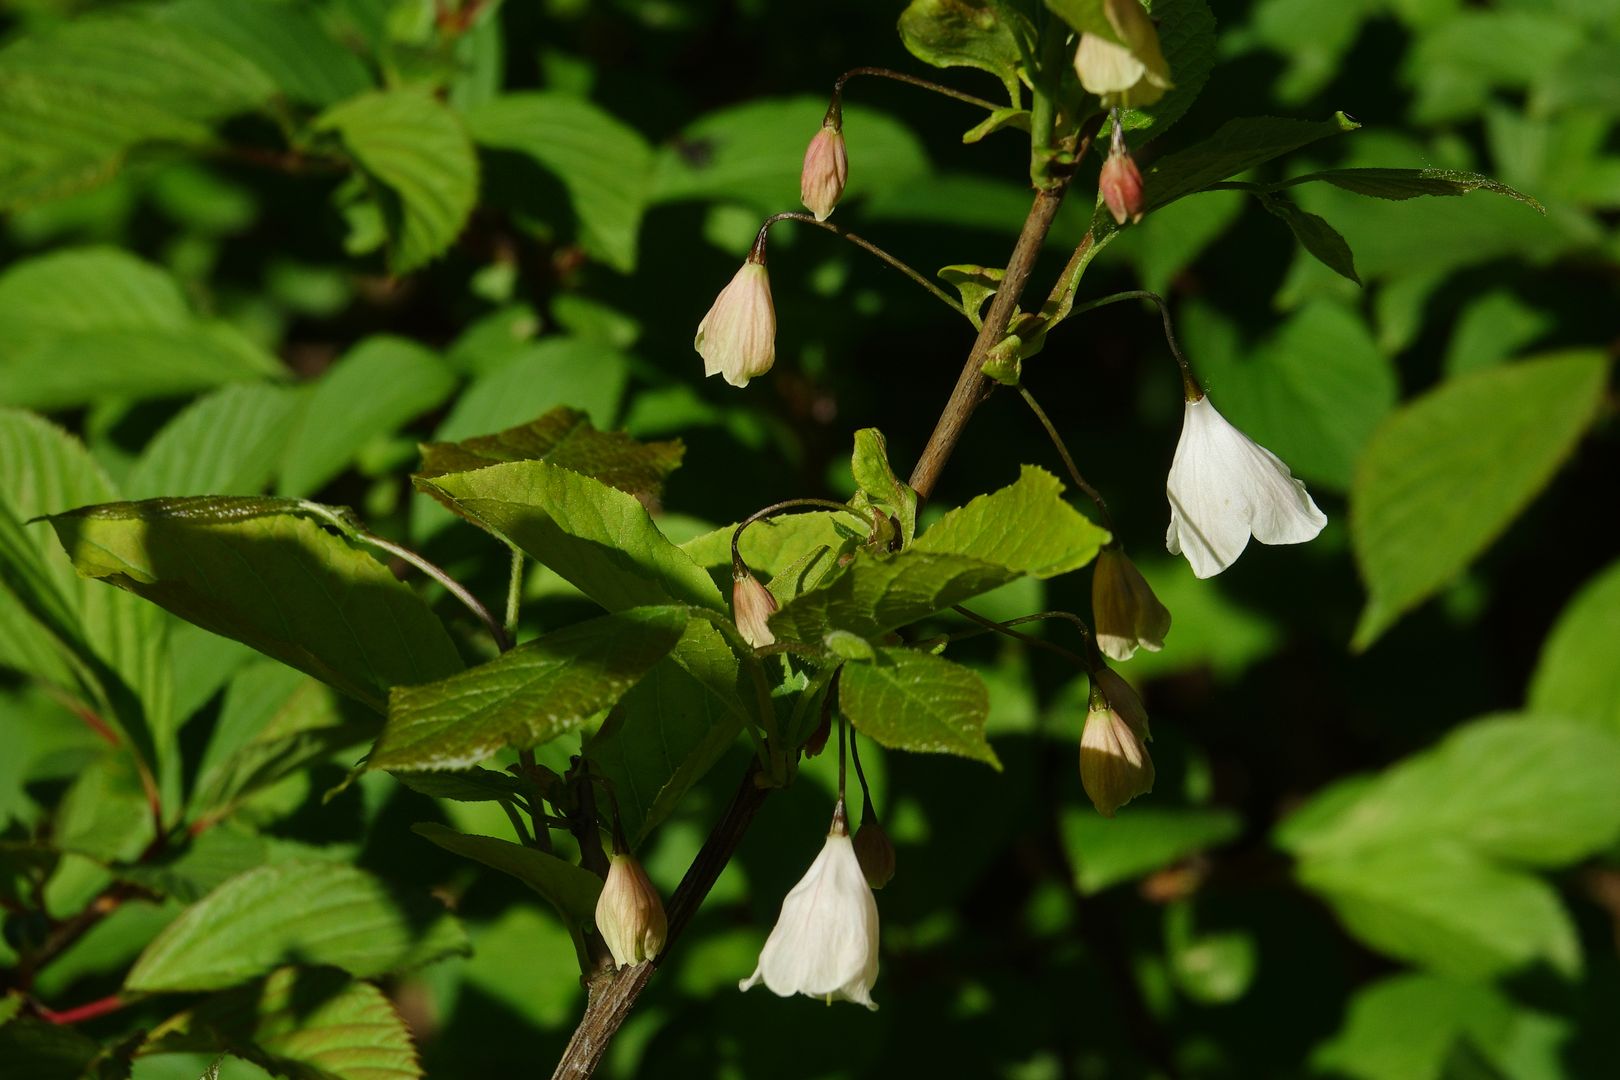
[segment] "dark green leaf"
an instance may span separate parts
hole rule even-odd
[[[434,442],[422,446],[422,463],[417,475],[428,478],[521,460],[541,460],[599,480],[616,489],[645,497],[657,497],[666,478],[679,466],[685,448],[680,441],[641,442],[621,433],[597,431],[583,412],[559,406],[534,421],[490,435],[477,436],[454,443]]]
[[[28,1080],[124,1080],[130,1075],[129,1062],[116,1052],[105,1051],[97,1041],[71,1027],[36,1019],[30,1016],[0,1023],[0,1062],[6,1066],[7,1074]]]
[[[424,602],[371,556],[297,512],[297,504],[283,500],[240,498],[190,498],[100,505],[51,516],[51,524],[80,573],[119,586],[209,630],[240,641],[312,675],[382,712],[390,687],[439,679],[463,667],[452,641]]]
[[[982,680],[971,670],[932,654],[901,648],[880,647],[875,661],[846,663],[840,671],[839,706],[856,728],[887,748],[919,752],[949,753],[982,761],[999,770],[1000,762],[983,735],[989,706],[988,693]]]
[[[1335,272],[1359,285],[1361,281],[1355,270],[1353,254],[1344,238],[1322,217],[1302,210],[1287,199],[1267,196],[1262,199],[1262,205],[1271,213],[1286,223],[1304,249]]]
[[[1205,0],[1147,0],[1147,6],[1158,27],[1160,42],[1174,85],[1159,101],[1150,106],[1122,111],[1122,125],[1126,131],[1147,133],[1131,141],[1137,146],[1162,133],[1185,113],[1202,91],[1216,60],[1216,21]]]
[[[159,9],[162,19],[200,31],[250,61],[289,98],[312,106],[328,106],[372,88],[372,80],[362,60],[327,32],[315,12],[300,4],[266,3],[261,0],[182,0]]]
[[[1608,360],[1597,352],[1574,352],[1487,370],[1445,384],[1392,415],[1373,436],[1360,463],[1351,492],[1352,541],[1370,596],[1354,638],[1354,648],[1366,649],[1403,614],[1443,586],[1470,563],[1544,487],[1592,421],[1602,401],[1608,374]]]
[[[1292,178],[1274,187],[1289,187],[1314,181],[1323,181],[1357,194],[1391,200],[1402,200],[1425,196],[1460,196],[1478,189],[1506,196],[1531,206],[1545,216],[1546,209],[1534,198],[1492,178],[1478,173],[1446,169],[1350,168],[1322,171]]]
[[[394,773],[395,778],[412,790],[431,797],[464,802],[510,802],[523,788],[516,777],[509,773],[474,767],[466,770],[435,772],[401,771]]]
[[[649,193],[653,152],[642,135],[586,100],[559,93],[523,93],[500,96],[473,109],[467,115],[468,128],[479,145],[526,154],[562,180],[580,224],[581,241],[586,250],[626,273],[634,268],[640,219]]]
[[[1147,209],[1152,210],[1251,168],[1327,137],[1355,130],[1360,125],[1340,112],[1332,121],[1314,122],[1268,117],[1229,119],[1207,139],[1162,159],[1144,176],[1144,193]]]
[[[472,144],[457,115],[431,95],[411,88],[366,94],[331,108],[317,120],[316,129],[335,132],[365,172],[384,189],[379,196],[391,240],[390,269],[402,275],[437,259],[459,235],[477,199],[478,167]]]
[[[600,879],[588,871],[547,853],[497,838],[462,834],[436,823],[420,823],[412,827],[414,832],[442,848],[517,878],[553,905],[563,917],[577,925],[591,926],[602,883]]]
[[[687,623],[686,609],[679,607],[649,607],[620,611],[558,630],[519,646],[492,661],[434,683],[397,689],[390,695],[388,720],[366,764],[369,769],[446,770],[474,765],[505,746],[532,747],[577,728],[595,714],[610,707],[676,645]]]
[[[687,603],[722,611],[725,605],[712,579],[657,529],[640,500],[597,480],[544,461],[519,461],[414,481],[416,485],[458,513],[518,547],[553,570],[610,611],[645,605]]]
[[[267,973],[287,963],[334,966],[362,978],[418,967],[443,957],[467,951],[467,940],[458,922],[434,900],[398,893],[370,873],[340,862],[289,862],[260,867],[233,878],[187,909],[146,947],[126,978],[125,988],[137,992],[192,991],[224,988]]]

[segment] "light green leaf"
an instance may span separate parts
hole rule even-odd
[[[265,863],[269,855],[269,846],[262,836],[234,828],[228,824],[219,824],[193,837],[179,851],[171,846],[158,855],[117,868],[118,878],[187,904],[194,903],[229,879]]]
[[[391,240],[389,267],[396,275],[411,272],[438,257],[458,237],[478,197],[478,166],[472,145],[457,115],[428,93],[408,89],[378,92],[347,100],[321,115],[315,128],[336,133],[364,171],[385,190],[378,195]]]
[[[807,554],[824,546],[836,552],[851,543],[850,530],[858,530],[863,537],[867,531],[853,509],[848,513],[821,511],[777,515],[754,523],[745,530],[739,544],[739,551],[744,561],[758,576],[771,577],[781,573]],[[736,525],[729,525],[702,534],[680,545],[681,549],[699,565],[706,568],[723,568],[729,573],[731,562],[730,544]]]
[[[379,335],[365,340],[343,355],[315,384],[282,468],[277,493],[284,496],[313,495],[345,470],[362,448],[373,439],[393,434],[401,425],[444,402],[457,383],[450,369],[437,355],[407,339]]]
[[[839,683],[839,707],[856,728],[885,747],[918,752],[949,753],[978,760],[1000,770],[1000,762],[983,735],[988,711],[988,691],[979,676],[971,670],[932,654],[901,648],[879,647],[874,662],[850,662],[842,666]]]
[[[982,326],[983,307],[999,289],[1005,275],[1005,269],[979,266],[975,264],[957,264],[941,268],[936,276],[953,286],[961,296],[963,307],[976,328]]]
[[[1529,690],[1529,706],[1534,712],[1599,725],[1620,736],[1620,563],[1614,563],[1587,583],[1566,607],[1545,642]]]
[[[740,202],[767,214],[799,204],[799,181],[805,147],[819,128],[828,105],[825,97],[808,96],[786,99],[753,101],[711,113],[692,124],[659,153],[654,175],[653,200],[661,202],[691,199],[717,199]],[[931,171],[926,152],[912,131],[885,114],[868,108],[845,105],[844,132],[850,160],[859,166],[851,169],[845,199],[899,188]]]
[[[915,540],[914,551],[965,556],[1045,579],[1088,564],[1109,535],[1062,500],[1063,485],[1045,469],[1022,465],[1018,481],[993,493],[976,497],[964,506],[951,511]]]
[[[586,250],[626,273],[635,267],[637,234],[650,186],[653,152],[643,136],[584,99],[558,93],[505,94],[470,110],[465,119],[472,136],[481,146],[522,153],[562,179],[580,224],[580,239]]]
[[[1603,398],[1609,368],[1605,356],[1594,352],[1573,352],[1488,370],[1447,383],[1395,413],[1374,433],[1359,464],[1351,491],[1351,521],[1353,548],[1370,593],[1352,647],[1365,650],[1403,614],[1446,584],[1488,546],[1548,482],[1594,418]]]
[[[506,358],[480,376],[464,391],[434,437],[440,441],[457,441],[526,423],[535,417],[561,406],[584,412],[595,425],[605,428],[615,423],[629,375],[630,361],[623,353],[598,341],[571,337],[549,337],[506,352]]]
[[[422,446],[422,463],[416,475],[428,478],[522,460],[541,460],[599,480],[611,487],[643,497],[657,497],[666,478],[678,467],[685,451],[681,441],[641,442],[619,432],[597,431],[582,411],[558,406],[529,423],[454,443],[436,442]]]
[[[1330,121],[1313,122],[1271,117],[1240,118],[1227,121],[1207,139],[1162,159],[1144,175],[1144,197],[1148,209],[1152,210],[1261,164],[1327,137],[1355,130],[1360,125],[1340,112]]]
[[[688,603],[719,611],[726,608],[710,576],[662,535],[639,500],[600,481],[543,461],[517,461],[465,472],[415,480],[416,485],[458,513],[518,547],[566,579],[610,611],[645,605]]]
[[[672,812],[682,797],[732,746],[748,718],[737,696],[738,663],[718,631],[707,622],[692,619],[674,655],[658,663],[621,701],[586,744],[585,755],[612,782],[626,832],[635,847]]]
[[[1549,717],[1504,715],[1474,721],[1456,730],[1437,747],[1399,763],[1370,782],[1358,782],[1347,799],[1330,790],[1323,797],[1325,813],[1304,807],[1308,825],[1290,827],[1277,838],[1292,850],[1305,856],[1364,848],[1391,848],[1424,839],[1443,839],[1505,861],[1540,867],[1559,867],[1605,849],[1620,839],[1620,801],[1612,780],[1620,771],[1620,736],[1576,722]]]
[[[1080,892],[1090,896],[1120,883],[1136,879],[1199,852],[1232,841],[1242,830],[1241,816],[1227,809],[1148,806],[1134,807],[1130,812],[1111,819],[1102,817],[1089,807],[1065,807],[1060,819],[1061,832]]]
[[[92,506],[51,516],[51,524],[80,573],[121,587],[213,632],[236,639],[314,676],[382,712],[390,687],[439,679],[463,667],[452,641],[426,604],[377,560],[297,512],[296,504],[281,500],[245,498],[190,498]]]
[[[350,979],[339,971],[285,966],[258,983],[217,994],[159,1026],[142,1049],[143,1054],[180,1052],[228,1053],[260,1065],[274,1075],[303,1080],[412,1080],[423,1075],[408,1027],[388,997],[374,985]]]
[[[226,324],[197,319],[187,307],[176,283],[166,272],[114,248],[67,249],[15,264],[0,277],[0,338],[8,343],[0,358],[0,402],[42,409],[68,408],[106,397],[146,398],[182,395],[236,381],[260,379],[282,373],[281,365]]]
[[[169,496],[206,495],[252,495],[261,493],[273,475],[288,443],[294,420],[305,403],[303,396],[292,389],[271,385],[249,384],[225,387],[189,404],[149,442],[124,482],[125,493],[135,499]]]
[[[886,442],[879,429],[867,428],[856,431],[852,461],[852,473],[858,489],[885,514],[898,518],[901,543],[910,543],[915,536],[918,494],[895,475],[888,461]]]
[[[592,926],[596,903],[601,890],[601,880],[586,870],[553,855],[497,838],[462,834],[436,823],[420,823],[413,826],[414,832],[446,850],[515,877],[548,901],[566,919],[577,925]]]
[[[687,622],[684,607],[642,607],[605,615],[552,632],[517,647],[490,662],[431,684],[398,688],[390,695],[388,720],[366,764],[369,769],[447,770],[477,764],[505,746],[530,748],[579,727],[593,715],[611,706],[676,645]]]
[[[187,909],[146,947],[125,979],[125,989],[135,992],[164,992],[220,989],[267,973],[289,962],[337,967],[362,978],[418,967],[444,957],[467,951],[466,937],[458,922],[434,900],[398,893],[369,873],[344,863],[287,861],[251,870],[230,880]]]
[[[1458,377],[1505,361],[1542,337],[1557,324],[1557,317],[1546,309],[1525,303],[1509,288],[1484,293],[1470,301],[1458,316],[1445,356],[1444,369],[1447,377]]]
[[[1464,847],[1440,839],[1328,852],[1307,857],[1296,868],[1301,884],[1325,896],[1350,932],[1377,950],[1448,976],[1478,979],[1514,971],[1538,961],[1569,977],[1581,967],[1580,945],[1574,928],[1554,889],[1535,876],[1498,867]]]
[[[1359,285],[1361,281],[1355,270],[1353,254],[1344,238],[1322,217],[1302,210],[1287,199],[1267,196],[1260,200],[1266,210],[1286,223],[1302,247],[1310,254],[1338,274]]]
[[[1029,48],[1036,34],[1026,18],[1008,5],[981,0],[912,0],[899,17],[898,30],[903,45],[915,57],[938,68],[965,67],[982,70],[996,76],[1006,88],[1010,98],[1016,102],[1021,94],[1019,73],[1023,66],[1018,42],[1021,37]]]

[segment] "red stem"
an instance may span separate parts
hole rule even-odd
[[[61,1011],[55,1011],[42,1007],[37,1010],[41,1018],[53,1024],[68,1025],[90,1020],[117,1011],[129,1002],[117,993],[76,1007]]]

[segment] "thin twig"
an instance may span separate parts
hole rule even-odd
[[[925,89],[944,96],[991,111],[995,111],[1006,107],[995,103],[932,81],[890,69],[879,67],[868,66],[854,68],[844,73],[836,80],[833,98],[836,103],[841,100],[845,84],[858,75],[879,77]]]
[[[1101,495],[1080,473],[1064,441],[1047,415],[1027,387],[1021,383],[1017,387],[1020,395],[1035,415],[1053,443],[1065,465],[1073,482],[1096,506],[1106,528],[1117,538],[1118,533],[1110,511]]]
[[[954,611],[982,627],[986,631],[998,633],[1018,640],[1028,645],[1049,651],[1089,671],[1091,667],[1083,656],[1055,644],[1012,629],[1008,623],[997,622],[972,611],[961,605],[952,605]],[[1042,616],[1032,616],[1017,621],[1028,621]]]
[[[754,250],[762,250],[762,240],[769,228],[780,221],[789,220],[806,223],[827,231],[851,243],[873,255],[889,266],[897,270],[928,291],[958,314],[970,317],[960,301],[935,284],[924,275],[895,256],[868,240],[834,223],[817,219],[811,214],[795,211],[776,213],[763,222]]]
[[[1180,369],[1190,401],[1203,397],[1203,390],[1193,374],[1176,338],[1168,304],[1162,296],[1147,290],[1130,290],[1095,299],[1073,309],[1072,314],[1077,315],[1108,305],[1129,300],[1146,300],[1155,304],[1160,311],[1166,343]]]

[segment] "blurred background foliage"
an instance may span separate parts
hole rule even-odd
[[[1065,326],[1026,370],[1176,621],[1164,652],[1124,664],[1153,712],[1158,790],[1107,822],[1086,804],[1075,769],[1085,685],[1053,658],[982,639],[964,652],[993,688],[990,730],[1006,774],[955,760],[865,753],[899,849],[899,875],[880,896],[885,948],[877,1014],[738,993],[783,895],[817,846],[833,790],[824,758],[764,808],[731,867],[611,1051],[610,1075],[649,1077],[1320,1075],[1387,1079],[1605,1076],[1619,1052],[1620,563],[1602,517],[1617,488],[1613,399],[1553,482],[1467,572],[1360,654],[1348,648],[1364,601],[1350,552],[1346,498],[1369,438],[1406,398],[1531,355],[1620,345],[1620,4],[1612,0],[1243,0],[1214,4],[1222,55],[1205,93],[1173,130],[1142,152],[1143,167],[1237,115],[1356,116],[1364,128],[1266,167],[1259,180],[1348,165],[1478,169],[1535,196],[1548,214],[1502,198],[1368,201],[1323,184],[1292,192],[1349,240],[1361,287],[1300,252],[1286,227],[1238,190],[1189,197],[1123,234],[1088,273],[1080,298],[1141,286],[1170,297],[1187,352],[1230,418],[1294,465],[1331,518],[1317,544],[1254,551],[1215,581],[1162,554],[1163,481],[1178,427],[1178,383],[1151,309],[1118,304]],[[659,523],[678,540],[787,496],[847,495],[850,432],[880,426],[897,464],[915,459],[971,340],[920,290],[822,232],[782,225],[771,248],[780,361],[743,393],[703,378],[689,336],[767,213],[796,207],[799,158],[839,71],[868,63],[918,71],[892,31],[900,3],[742,0],[169,0],[153,4],[10,0],[0,67],[0,499],[15,518],[108,498],[264,490],[353,505],[377,532],[414,544],[489,600],[503,595],[506,553],[409,489],[417,442],[493,432],[565,403],[640,437],[681,437],[688,455],[665,490]],[[286,735],[362,723],[314,682],[167,617],[147,660],[171,688],[187,772],[233,809],[220,858],[307,856],[352,864],[451,900],[474,951],[386,983],[436,1077],[548,1071],[583,1006],[570,938],[520,885],[442,853],[409,830],[423,820],[502,835],[494,804],[439,802],[373,773],[324,804],[367,732],[290,746]],[[922,268],[1003,261],[1028,205],[1023,142],[1005,135],[964,147],[965,109],[897,85],[856,82],[845,114],[852,182],[838,219]],[[49,686],[53,661],[0,609],[0,821],[8,844],[46,829],[63,852],[43,888],[49,912],[66,918],[150,841],[134,779]],[[184,900],[125,904],[42,973],[35,992],[57,1009],[116,989],[125,967]],[[938,501],[952,505],[1054,455],[1015,396],[982,407],[945,475]],[[644,861],[667,897],[726,798],[747,755],[739,749],[649,842]],[[980,607],[1000,617],[1089,604],[1083,579],[1012,587]],[[578,615],[579,596],[539,569],[527,583],[529,631]],[[1055,274],[1090,219],[1088,174],[1060,220],[1036,276]],[[136,1078],[195,1077],[208,1058],[162,1054],[136,1063]],[[135,1010],[80,1026],[109,1041],[152,1021]],[[255,744],[277,757],[261,783],[228,765]],[[9,846],[0,896],[30,874]],[[946,79],[991,94],[991,76],[958,70]],[[9,916],[0,965],[30,929]],[[452,626],[475,630],[442,594],[429,594]],[[93,627],[103,587],[74,593]]]

